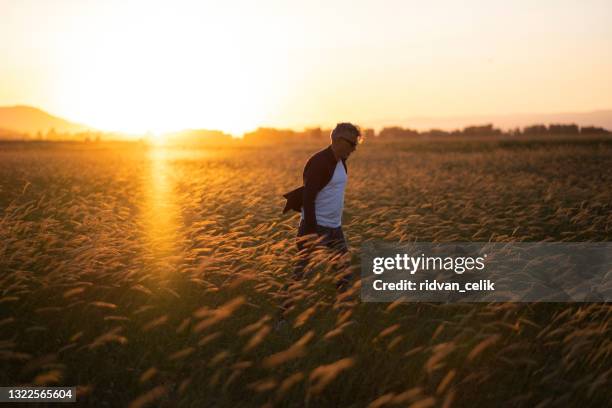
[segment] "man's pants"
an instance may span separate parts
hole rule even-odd
[[[324,245],[334,251],[335,257],[343,257],[348,251],[346,241],[341,226],[334,228],[317,225],[316,231],[320,241],[320,245]],[[297,245],[298,253],[298,260],[293,270],[294,279],[299,280],[303,278],[306,267],[309,261],[311,249],[307,248],[303,240],[298,239]],[[335,271],[341,275],[338,280],[336,286],[338,290],[343,291],[347,289],[351,281],[350,270],[349,266],[345,260],[340,259],[335,261]],[[299,225],[297,237],[301,237],[305,235],[305,223],[302,218]]]

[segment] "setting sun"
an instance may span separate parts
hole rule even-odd
[[[466,3],[446,2],[427,4],[416,2],[331,1],[324,9],[315,3],[224,1],[183,1],[171,2],[125,1],[76,2],[64,0],[49,2],[0,0],[3,18],[0,32],[2,76],[0,80],[0,104],[22,104],[40,107],[59,116],[104,130],[136,133],[176,131],[189,128],[218,129],[238,135],[258,127],[302,128],[313,126],[328,127],[342,120],[355,121],[372,128],[393,124],[415,125],[408,118],[537,112],[548,113],[605,109],[612,105],[612,83],[607,79],[612,68],[611,43],[610,7],[604,2],[564,2],[560,4],[521,2],[505,5],[477,0]]]
[[[285,97],[287,64],[271,55],[272,49],[257,48],[256,39],[250,40],[249,33],[254,29],[243,16],[233,16],[231,26],[216,19],[220,14],[232,12],[211,4],[190,4],[188,8],[169,9],[144,3],[131,2],[121,6],[121,13],[105,4],[75,4],[81,19],[67,19],[76,10],[60,9],[60,15],[54,23],[63,25],[45,40],[49,47],[46,51],[45,71],[36,73],[53,93],[49,98],[56,111],[99,129],[128,132],[152,132],[159,133],[187,128],[202,127],[222,130],[238,135],[266,121],[275,105]],[[12,5],[13,13],[25,13],[25,5]],[[53,23],[41,22],[44,27]]]
[[[233,36],[221,31],[221,27],[200,20],[198,14],[178,16],[161,12],[138,17],[144,11],[133,6],[122,18],[113,19],[112,30],[102,28],[109,20],[98,18],[99,30],[87,31],[90,35],[72,38],[67,30],[62,58],[72,61],[57,79],[55,85],[73,97],[61,103],[76,117],[93,126],[105,129],[138,132],[152,131],[157,133],[203,125],[237,134],[256,127],[257,121],[266,116],[266,95],[279,94],[272,81],[265,81],[273,73],[259,68],[243,57],[249,50],[237,49]],[[266,82],[266,90],[261,87],[262,81]]]

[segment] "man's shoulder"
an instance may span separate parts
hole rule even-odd
[[[326,163],[330,161],[329,158],[330,148],[329,146],[325,148],[318,151],[310,156],[306,163],[306,166],[312,165],[314,163],[322,163],[320,164]]]

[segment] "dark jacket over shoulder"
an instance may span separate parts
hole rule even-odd
[[[283,213],[287,212],[290,209],[300,212],[303,206],[304,210],[305,233],[312,233],[316,232],[316,225],[315,200],[318,193],[328,184],[332,177],[337,163],[336,159],[330,145],[328,147],[316,153],[310,157],[305,166],[303,172],[303,181],[304,185],[289,192],[283,195],[287,200]],[[342,161],[348,175],[346,162],[343,158]]]

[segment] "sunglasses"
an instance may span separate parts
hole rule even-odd
[[[340,139],[342,139],[349,143],[353,148],[354,149],[356,148],[357,144],[357,142],[353,142],[353,141],[343,137],[340,137]]]

